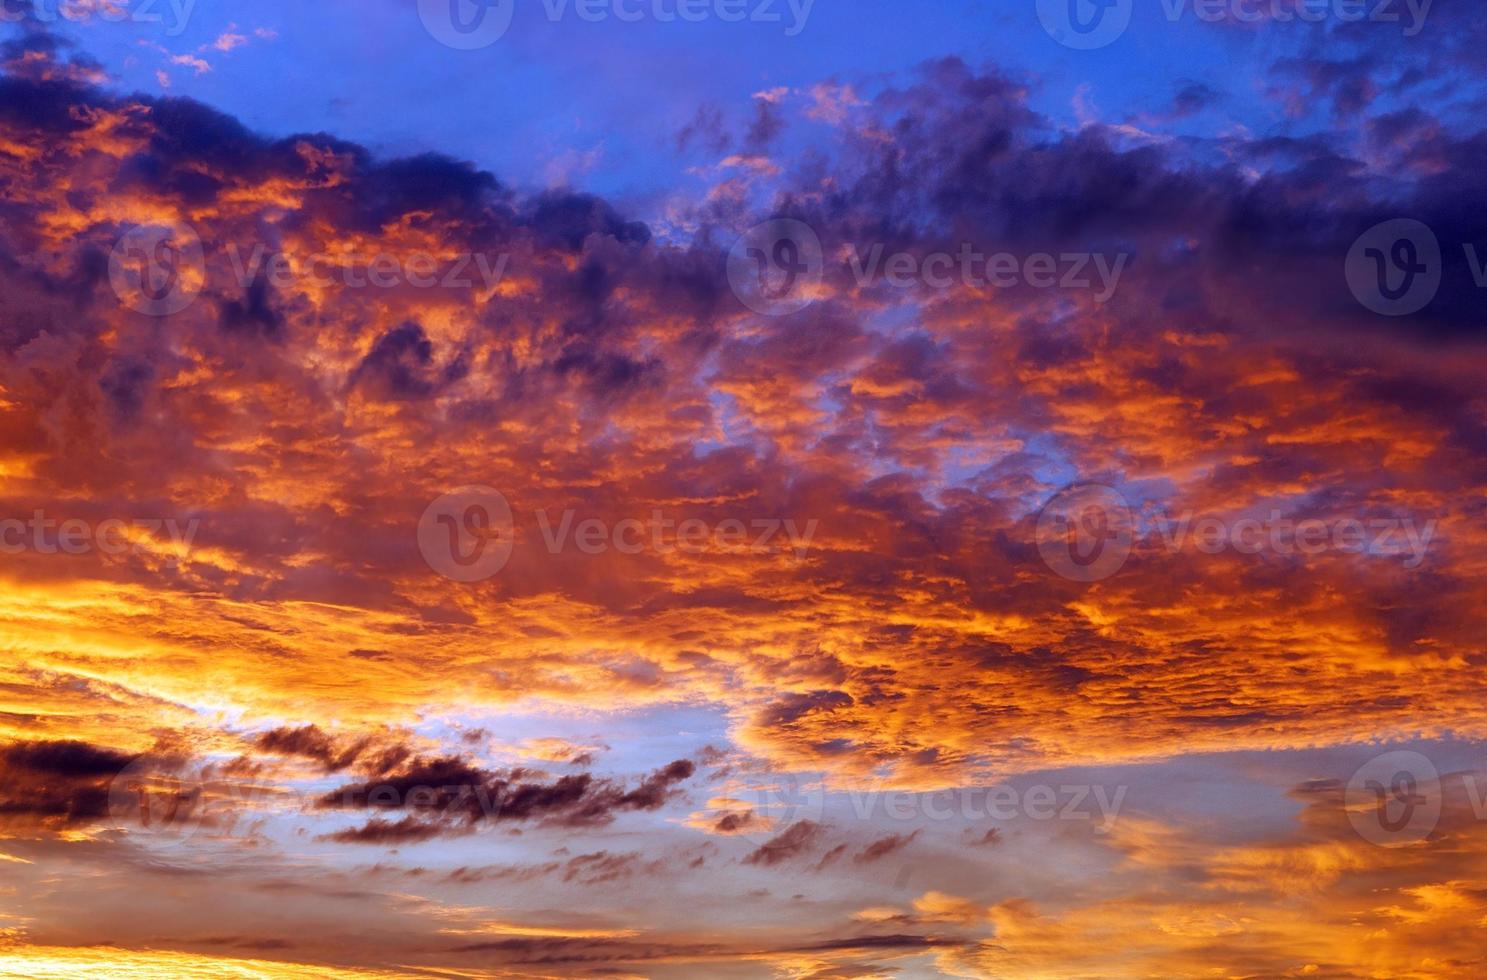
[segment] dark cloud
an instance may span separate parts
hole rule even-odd
[[[733,811],[725,813],[719,818],[714,826],[716,832],[724,834],[733,834],[747,829],[757,823],[758,819],[753,811]]]
[[[1171,113],[1173,118],[1184,118],[1200,112],[1222,100],[1222,94],[1204,83],[1189,83],[1180,88],[1173,97]]]
[[[348,741],[331,737],[312,722],[296,728],[282,727],[261,733],[254,740],[254,746],[263,751],[283,755],[299,756],[319,762],[327,772],[341,771],[354,763],[370,746],[370,739],[363,738]]]
[[[854,862],[861,864],[874,862],[890,855],[905,848],[919,836],[922,831],[916,830],[907,834],[891,834],[872,842],[853,858]]]
[[[399,837],[425,839],[438,831],[424,832],[438,826],[460,834],[477,824],[537,820],[571,826],[594,826],[609,823],[621,812],[657,810],[674,795],[677,785],[694,775],[695,765],[689,760],[678,760],[645,777],[633,789],[588,773],[566,775],[549,782],[538,781],[528,770],[488,771],[456,757],[414,758],[398,770],[367,782],[349,784],[322,796],[317,803],[323,809],[410,810],[414,813],[393,825],[378,817],[360,829],[338,833],[334,839],[350,843],[376,843]]]
[[[650,810],[658,808],[670,797],[676,785],[690,778],[695,772],[695,764],[690,760],[675,761],[649,775],[633,790],[626,792],[615,801],[618,807]]]
[[[794,823],[760,846],[743,859],[745,864],[771,866],[803,856],[813,850],[824,834],[824,830],[820,824],[805,819]]]
[[[745,146],[749,152],[757,154],[766,153],[785,127],[785,121],[776,103],[772,98],[756,97],[754,101],[754,114],[745,136]]]
[[[819,691],[806,694],[794,694],[784,697],[762,713],[759,724],[769,727],[788,725],[813,712],[829,712],[855,703],[851,696],[842,691]]]
[[[54,741],[16,741],[0,746],[0,818],[27,824],[69,823],[95,820],[108,815],[110,781],[135,760],[136,756],[74,740]]]
[[[848,844],[839,844],[826,851],[821,858],[813,867],[813,871],[820,872],[835,864],[848,850]]]
[[[531,204],[526,221],[537,234],[539,242],[561,247],[569,251],[580,251],[590,234],[611,238],[624,245],[644,245],[650,238],[650,231],[644,223],[624,220],[609,203],[595,196],[561,191],[550,191],[539,195]]]
[[[261,273],[248,284],[241,298],[224,300],[221,305],[220,324],[226,332],[242,332],[270,337],[277,335],[283,324],[282,316],[272,307],[269,285],[266,273]]]
[[[692,120],[676,132],[676,146],[679,151],[686,151],[695,145],[703,152],[716,156],[722,155],[726,150],[731,140],[720,108],[714,105],[703,104],[698,107]]]
[[[411,322],[402,324],[379,337],[369,352],[351,375],[351,384],[362,388],[378,398],[391,401],[429,398],[446,386],[463,378],[469,370],[463,356],[457,354],[441,367],[435,361],[434,346],[420,325]]]
[[[651,864],[653,872],[661,862],[644,862],[639,852],[611,853],[606,850],[592,853],[577,855],[566,862],[561,873],[562,881],[587,885],[598,885],[630,877],[647,864]]]
[[[73,740],[14,742],[0,748],[0,763],[14,771],[28,771],[32,773],[57,776],[67,779],[115,775],[133,760],[134,756]]]
[[[802,947],[800,951],[821,951],[863,949],[921,948],[929,947],[961,945],[966,941],[959,939],[908,934],[895,934],[891,935],[874,935],[826,940],[806,947]]]
[[[373,818],[362,826],[322,835],[322,839],[340,843],[381,845],[394,847],[405,844],[417,843],[451,834],[449,825],[438,823],[430,823],[412,815],[395,821]]]

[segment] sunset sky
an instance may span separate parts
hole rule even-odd
[[[3,0],[0,30],[0,977],[147,978],[1461,978],[1487,975],[1487,129],[1487,19],[1463,0],[495,0]]]

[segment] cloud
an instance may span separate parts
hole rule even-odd
[[[771,866],[792,860],[811,852],[824,834],[824,830],[820,824],[805,819],[791,824],[778,834],[761,845],[744,858],[744,864]]]
[[[264,752],[308,758],[321,764],[327,772],[335,772],[347,768],[369,749],[369,739],[360,739],[345,743],[334,738],[311,722],[296,728],[280,727],[258,734],[253,745]]]
[[[347,784],[320,797],[316,804],[323,809],[372,809],[413,811],[395,823],[376,817],[360,828],[331,834],[328,838],[344,843],[380,843],[429,839],[443,832],[461,834],[484,822],[550,821],[573,827],[605,825],[622,812],[656,810],[665,804],[696,769],[690,760],[678,760],[648,775],[632,788],[585,773],[565,775],[550,782],[538,782],[528,770],[491,771],[456,757],[416,757],[391,772],[366,782]]]
[[[462,723],[525,735],[529,710],[596,719],[606,745],[653,721],[679,742],[678,706],[704,713],[731,745],[695,756],[724,779],[756,762],[784,774],[829,771],[833,788],[944,789],[1022,773],[1117,763],[1139,772],[1191,753],[1314,750],[1406,735],[1487,737],[1481,694],[1484,451],[1480,298],[1464,247],[1479,234],[1486,141],[1444,102],[1399,107],[1422,65],[1482,66],[1470,24],[1429,50],[1291,57],[1259,79],[1261,95],[1301,114],[1263,135],[1201,128],[1223,104],[1196,84],[1173,94],[1183,132],[1061,123],[1040,114],[1035,80],[943,58],[910,72],[758,101],[736,138],[715,113],[699,113],[685,141],[732,163],[716,193],[680,203],[655,227],[602,197],[558,188],[530,194],[471,164],[434,153],[394,160],[327,133],[268,138],[195,101],[108,92],[89,59],[37,34],[7,46],[0,88],[0,181],[8,189],[0,238],[0,517],[123,523],[130,549],[7,553],[0,690],[4,808],[25,895],[86,880],[94,937],[145,943],[183,916],[206,938],[283,930],[298,955],[429,963],[632,969],[635,962],[764,959],[802,975],[872,975],[919,954],[965,974],[1096,975],[1118,958],[1143,976],[1479,973],[1481,848],[1459,800],[1421,846],[1384,853],[1350,837],[1336,766],[1272,803],[1285,820],[1208,830],[1124,814],[1106,837],[1059,829],[1068,864],[1024,826],[947,841],[903,827],[837,842],[814,820],[769,827],[753,808],[729,802],[673,828],[666,813],[697,773],[684,757],[623,779],[554,749],[562,774],[482,762]],[[644,875],[678,896],[658,937],[508,936],[452,940],[446,928],[488,921],[403,892],[502,883],[551,908]],[[111,773],[141,757],[163,769],[165,732],[222,796],[252,779],[243,834],[208,834],[173,854],[135,826],[100,831]],[[1384,553],[1169,549],[1164,518],[1258,519],[1437,522],[1422,564]],[[1088,479],[1116,486],[1142,520],[1126,566],[1093,586],[1055,576],[1035,546],[1038,511],[1063,485]],[[1447,249],[1439,295],[1417,314],[1383,319],[1358,304],[1340,270],[1359,232],[1404,213],[1428,222]],[[500,487],[519,519],[511,564],[492,580],[458,585],[434,573],[418,548],[418,516],[442,493],[477,481]],[[775,214],[810,223],[829,258],[811,304],[784,318],[757,317],[731,294],[725,256],[739,233]],[[876,245],[914,264],[962,252],[1127,257],[1110,296],[1059,285],[861,281],[852,268]],[[205,243],[194,303],[164,319],[140,314],[113,292],[109,257],[128,226],[187,223]],[[873,899],[893,915],[837,925],[828,914],[910,843],[935,888]],[[469,255],[508,256],[500,281],[355,286],[353,272],[379,253],[447,272]],[[772,943],[715,943],[693,886],[785,921]],[[728,893],[729,846],[751,867],[811,869],[799,897]],[[417,869],[334,864],[432,841],[465,854]],[[545,537],[566,512],[623,534],[591,550]],[[742,523],[748,539],[677,547],[678,523]],[[755,523],[819,527],[807,547],[753,547]],[[322,837],[340,847],[309,877],[299,849]],[[259,245],[284,275],[238,267]],[[164,519],[200,524],[192,543],[171,540]],[[60,912],[41,906],[36,936],[59,935]],[[1339,132],[1336,113],[1361,114],[1356,141]],[[724,836],[771,832],[752,852]],[[107,880],[52,873],[72,861]],[[1074,887],[1048,874],[1095,868]],[[446,840],[499,827],[501,840]]]
[[[447,835],[451,832],[449,827],[439,824],[429,823],[410,815],[394,822],[375,817],[362,826],[323,835],[323,839],[339,843],[396,846],[421,842]]]
[[[874,841],[855,856],[853,860],[859,864],[875,862],[905,848],[917,838],[922,831],[917,830],[906,834],[891,834]]]
[[[70,824],[95,820],[108,814],[110,781],[134,761],[135,756],[75,740],[15,741],[0,745],[0,820],[35,827]]]

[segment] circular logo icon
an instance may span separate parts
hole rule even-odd
[[[154,316],[166,316],[182,311],[192,303],[205,283],[205,264],[201,242],[189,224],[177,223],[134,226],[115,243],[110,255],[109,275],[112,288],[121,302],[138,312]]]
[[[110,782],[108,800],[110,826],[146,841],[152,846],[175,846],[194,840],[224,839],[249,833],[254,805],[268,795],[265,789],[248,782],[224,777],[212,763],[183,763],[146,755],[129,764]]]
[[[1070,486],[1050,500],[1039,516],[1035,531],[1038,550],[1045,564],[1058,575],[1072,581],[1089,583],[1104,580],[1119,571],[1130,555],[1133,541],[1133,518],[1125,498],[1113,488],[1097,484]]]
[[[1402,847],[1422,841],[1435,829],[1441,815],[1443,801],[1438,772],[1431,761],[1420,753],[1400,750],[1390,752],[1371,759],[1356,771],[1345,789],[1345,808],[1354,830],[1367,841],[1384,847]]]
[[[762,847],[767,846],[792,825],[804,821],[820,823],[825,807],[825,784],[821,774],[770,772],[759,776],[758,780],[733,795],[738,801],[737,808],[721,815],[719,825],[732,834]]]
[[[728,256],[727,271],[731,288],[738,299],[755,312],[768,316],[781,316],[797,311],[813,302],[824,273],[823,253],[819,238],[809,225],[795,219],[774,219],[754,226],[734,244]]]
[[[1038,16],[1046,32],[1063,45],[1078,50],[1091,50],[1105,47],[1117,40],[1128,28],[1132,14],[1133,0],[1036,0]]]
[[[493,44],[505,34],[513,20],[515,0],[418,0],[419,16],[426,30],[434,39],[451,48],[462,50],[476,50]]]
[[[1384,316],[1402,316],[1419,312],[1433,300],[1441,285],[1443,265],[1439,241],[1429,226],[1415,219],[1395,219],[1378,224],[1355,240],[1346,260],[1346,278],[1353,295],[1367,309]]]
[[[439,497],[426,508],[419,521],[417,532],[418,547],[427,564],[441,575],[458,582],[471,583],[491,578],[507,564],[514,547],[514,522],[510,506],[501,493],[486,486],[468,486]]]

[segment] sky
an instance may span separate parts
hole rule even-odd
[[[1483,21],[1448,0],[1022,0],[909,4],[857,0],[376,0],[228,6],[208,0],[5,0],[0,28],[0,976],[255,978],[1455,978],[1487,971],[1487,714],[1483,710],[1487,195]]]

